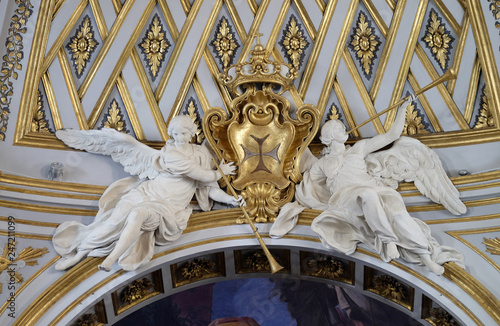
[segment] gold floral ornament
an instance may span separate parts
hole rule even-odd
[[[74,325],[77,326],[92,326],[99,325],[98,318],[96,314],[84,314],[76,321]]]
[[[263,251],[264,250],[258,250],[250,255],[246,258],[245,263],[253,272],[264,272],[271,271],[271,269],[269,261]]]
[[[130,304],[137,301],[142,299],[149,294],[150,290],[154,287],[152,282],[146,278],[142,278],[144,279],[134,281],[132,284],[126,287],[122,294],[122,300]]]
[[[144,37],[140,46],[145,59],[147,62],[151,77],[154,81],[158,75],[159,69],[164,61],[169,48],[171,45],[165,36],[164,30],[159,18],[158,14],[155,14],[152,22],[149,27],[149,29]]]
[[[429,319],[432,323],[433,325],[438,326],[459,326],[459,322],[458,324],[453,317],[446,311],[442,308],[441,307],[437,308],[433,308],[429,311],[431,316]]]
[[[51,130],[49,128],[48,123],[46,119],[44,110],[43,109],[43,105],[42,96],[39,90],[38,93],[37,108],[35,111],[33,115],[31,127],[31,131],[33,132],[40,133],[51,133]]]
[[[481,100],[481,108],[475,124],[473,129],[480,129],[494,126],[494,120],[492,112],[489,109],[488,96],[487,98],[486,89],[484,85],[483,90],[483,92]]]
[[[206,275],[211,274],[215,266],[215,263],[207,259],[201,259],[197,258],[192,261],[187,262],[181,269],[181,273],[184,278],[189,280],[201,278]]]
[[[94,37],[93,29],[91,23],[90,17],[86,15],[82,23],[74,36],[70,38],[69,42],[66,46],[67,49],[70,50],[72,57],[72,61],[75,68],[77,77],[80,78],[88,62],[90,61],[92,53],[95,51],[97,45],[99,44]]]
[[[312,259],[307,262],[307,266],[312,269],[312,275],[324,278],[335,279],[339,277],[344,274],[344,270],[341,262],[332,258],[333,257],[327,257],[323,256],[316,259]]]
[[[401,301],[405,298],[404,291],[402,284],[392,277],[387,275],[382,275],[380,276],[376,276],[372,279],[375,284],[375,290],[377,290],[380,295],[384,297],[392,300]]]
[[[451,49],[451,44],[454,40],[449,31],[447,31],[442,23],[435,10],[431,10],[426,33],[422,40],[431,51],[433,56],[438,62],[443,70],[446,69],[449,58],[448,54]]]
[[[500,1],[496,0],[488,0],[488,2],[490,2],[489,8],[496,20],[495,25],[496,28],[500,29]]]
[[[410,136],[418,135],[426,133],[430,133],[422,122],[422,116],[419,115],[419,111],[415,107],[413,103],[407,108],[403,133]]]
[[[26,34],[27,30],[26,25],[33,11],[33,6],[29,0],[16,0],[18,7],[11,19],[5,43],[5,47],[6,54],[1,58],[3,60],[0,73],[0,140],[5,140],[5,134],[7,130],[10,100],[13,95],[13,84],[12,79],[17,80],[18,76],[18,71],[22,70],[22,66],[21,62],[24,58],[23,45],[23,38],[22,34]]]
[[[378,37],[374,34],[373,30],[370,26],[370,22],[366,20],[366,16],[360,11],[357,22],[357,26],[351,39],[350,46],[352,50],[356,53],[356,56],[363,67],[364,74],[368,77],[371,75],[371,71],[373,66],[373,60],[376,56],[376,52],[380,44]]]
[[[222,17],[216,32],[215,38],[212,42],[212,45],[218,57],[222,63],[225,68],[232,63],[236,51],[239,47],[239,45],[235,38],[229,25],[225,17]]]
[[[309,44],[305,38],[296,19],[294,15],[291,15],[289,21],[285,30],[283,30],[283,37],[280,42],[283,48],[286,52],[286,55],[289,61],[298,71],[302,63],[303,57],[305,56],[304,51],[308,46]]]
[[[125,121],[123,121],[123,116],[118,105],[117,101],[113,98],[110,108],[109,107],[108,112],[105,116],[105,120],[106,119],[103,123],[102,127],[107,128],[111,128],[121,132],[126,132],[127,130],[125,129],[126,125],[125,126]]]
[[[190,117],[197,127],[197,130],[193,140],[194,143],[201,144],[205,138],[202,130],[200,127],[200,120],[197,113],[196,114],[197,109],[194,98],[190,98],[189,101],[187,108],[187,115]]]
[[[486,251],[489,252],[494,255],[500,255],[500,240],[497,236],[495,239],[489,239],[484,237],[483,240],[484,238],[483,244],[485,244],[487,249]]]

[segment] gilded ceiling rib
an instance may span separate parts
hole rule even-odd
[[[48,70],[49,66],[51,65],[59,50],[63,45],[63,43],[66,39],[79,18],[86,7],[88,3],[88,0],[81,0],[75,10],[69,18],[66,24],[63,28],[45,57],[43,63],[40,73],[43,73]],[[44,10],[43,12],[40,7],[39,17],[43,17],[48,14],[49,11]],[[46,23],[47,27],[47,35],[50,30],[50,22]],[[45,39],[44,45],[44,49],[47,45],[47,39]],[[35,32],[36,33],[40,31],[37,25]],[[42,53],[46,53],[43,50]],[[50,1],[54,2],[55,0]]]
[[[294,3],[301,18],[304,26],[313,41],[315,40],[316,34],[317,33],[313,23],[306,9],[303,4],[302,0],[293,0],[293,4]]]
[[[27,225],[44,227],[55,228],[59,226],[61,224],[57,223],[45,222],[34,220],[30,220],[15,218],[16,225],[17,224],[22,224]],[[0,221],[7,222],[10,220],[9,217],[1,216],[0,217]]]
[[[442,126],[440,124],[433,110],[424,93],[419,96],[418,100],[422,106],[435,132],[442,132],[443,130]],[[418,82],[410,69],[408,76],[408,79],[411,86],[414,92],[416,92],[421,89],[421,88]]]
[[[350,129],[354,128],[357,125],[349,105],[346,97],[345,96],[341,86],[339,82],[336,77],[333,84],[333,88],[336,94],[339,101],[340,106],[341,106],[346,119]],[[361,137],[361,135],[359,129],[353,132],[353,137],[357,138]]]
[[[352,77],[360,95],[363,101],[365,108],[370,118],[378,114],[375,109],[372,101],[357,70],[356,65],[353,60],[351,56],[347,47],[344,47],[344,52],[343,50],[342,56]],[[385,132],[384,128],[379,118],[375,118],[372,122],[377,133],[380,134]]]
[[[15,232],[15,237],[18,238],[22,238],[38,240],[42,240],[51,241],[53,236],[35,234],[27,233],[16,232],[18,231]],[[12,235],[7,231],[1,231],[0,229],[0,236],[3,236],[7,238],[7,237]]]
[[[55,0],[54,9],[53,7],[52,16],[52,20],[54,19],[62,6],[64,4],[65,0]]]
[[[116,82],[117,88],[120,94],[128,116],[132,126],[135,135],[138,140],[145,140],[146,138],[142,127],[136,110],[128,88],[122,74],[121,73]]]
[[[54,125],[55,131],[63,128],[62,120],[60,114],[56,100],[50,76],[47,70],[41,77],[46,96]]]
[[[81,130],[88,130],[89,128],[77,90],[72,76],[70,64],[65,53],[65,49],[61,47],[58,53],[58,57],[61,68],[69,93],[72,104],[79,126]]]
[[[321,114],[324,113],[328,99],[330,93],[337,73],[341,58],[344,54],[344,50],[347,38],[355,15],[356,9],[359,3],[359,0],[352,0],[349,7],[334,51],[323,87],[321,91],[317,106],[318,110]],[[318,34],[319,35],[326,33],[326,29],[321,33],[322,28],[321,25]],[[318,57],[312,59],[312,53],[309,62],[312,60],[316,61]],[[328,4],[335,2],[336,5],[337,0],[332,0]],[[328,25],[332,17],[331,15],[328,20]],[[325,19],[323,18],[322,25]],[[299,95],[301,93],[299,88]]]
[[[473,222],[483,221],[487,220],[500,218],[500,214],[491,214],[489,215],[475,216],[471,217],[455,218],[446,218],[444,219],[428,220],[424,222],[429,225],[440,224],[458,223]]]
[[[12,192],[16,192],[20,193],[38,195],[40,196],[55,197],[86,200],[99,200],[101,196],[81,195],[75,194],[61,193],[50,191],[34,190],[23,188],[7,186],[0,184],[0,190]]]
[[[108,36],[108,32],[104,17],[102,11],[100,4],[98,0],[90,0],[90,4],[97,26],[100,35],[102,40],[104,41],[107,37]]]
[[[412,57],[418,40],[418,36],[425,17],[426,10],[429,0],[421,0],[419,4],[408,40],[403,57],[395,83],[389,106],[395,103],[401,99],[402,94],[409,70]],[[395,119],[396,110],[392,110],[386,114],[386,118],[384,123],[384,127],[387,131]]]
[[[101,48],[97,54],[95,59],[80,87],[78,90],[78,94],[81,100],[84,97],[94,78],[104,59],[108,54],[109,50],[122,26],[133,5],[136,0],[128,0],[120,11],[112,26],[110,31],[106,38],[103,42],[103,44]]]
[[[195,75],[192,81],[195,92],[198,96],[199,102],[200,100],[201,107],[203,111],[204,112],[210,108],[211,107],[209,102],[203,89],[203,87],[199,80],[199,79],[196,74]]]
[[[324,13],[326,5],[325,4],[324,0],[315,0],[317,4],[320,9],[320,11],[322,11]]]
[[[32,178],[12,175],[4,174],[0,173],[0,182],[2,183],[13,184],[19,186],[33,187],[42,188],[61,191],[68,191],[81,193],[102,195],[107,187],[105,186],[91,185],[75,183],[69,183],[65,182],[63,183],[55,181]]]
[[[155,93],[155,98],[158,103],[162,97],[172,73],[177,62],[181,51],[184,46],[187,37],[193,25],[197,15],[201,7],[202,1],[195,1],[193,7],[189,10],[189,14],[183,26],[180,34],[177,40],[174,48],[171,54],[169,61],[161,78]]]
[[[40,5],[39,12],[40,17],[37,20],[34,32],[30,56],[28,60],[27,67],[19,109],[18,119],[14,136],[14,144],[19,144],[24,136],[30,132],[32,112],[36,107],[36,96],[41,74],[39,70],[42,64],[51,23],[50,16],[53,6],[54,0],[49,1],[45,1]]]
[[[434,2],[445,19],[447,21],[454,31],[456,35],[460,35],[461,32],[464,26],[461,27],[448,9],[448,7],[441,1],[443,0],[434,0]]]
[[[371,99],[375,102],[377,96],[380,89],[383,77],[388,64],[397,33],[399,29],[406,4],[407,0],[400,0],[397,5],[393,14],[390,26],[388,30],[384,30],[380,25],[378,25],[381,31],[385,38],[385,43],[381,53],[379,62],[377,70],[376,70],[372,86],[370,90],[370,95]]]
[[[470,22],[469,16],[467,11],[465,11],[462,22],[462,27],[460,31],[458,40],[455,47],[455,52],[453,62],[451,68],[458,73],[459,72],[465,48]],[[450,94],[453,95],[457,80],[456,78],[451,80],[447,82],[447,88]]]
[[[273,26],[273,28],[270,33],[269,33],[265,50],[268,53],[272,53],[272,50],[275,46],[276,40],[281,29],[281,27],[288,11],[290,7],[291,1],[292,0],[285,0],[282,4],[280,11]]]
[[[462,114],[458,108],[455,102],[448,91],[445,84],[441,84],[436,86],[436,87],[456,121],[461,130],[470,130],[470,129]],[[439,78],[439,75],[427,56],[424,51],[420,44],[417,44],[415,52],[432,80]]]
[[[298,89],[299,96],[303,99],[304,98],[308,88],[322,47],[336,7],[338,0],[330,0],[327,5],[321,22],[319,27],[318,32],[306,66],[303,72],[301,80]],[[342,47],[338,47],[340,43],[344,47],[347,31],[343,28],[346,27],[346,23],[352,20],[347,18],[352,16],[359,0],[352,0],[338,41],[337,46],[333,55],[332,62],[336,61],[336,58],[340,59],[341,51]],[[318,102],[318,108],[321,113],[324,109],[324,107],[320,106]],[[335,74],[337,66],[335,70],[328,72]],[[331,82],[329,88],[331,90]],[[356,6],[353,5],[355,1]]]
[[[152,114],[156,125],[159,131],[163,141],[165,141],[169,139],[167,128],[164,121],[165,121],[150,85],[149,81],[142,65],[140,57],[135,48],[131,49],[130,57],[141,86],[143,92],[147,102],[150,110]]]
[[[219,12],[222,6],[222,0],[217,0],[213,7],[213,8],[206,25],[201,37],[195,50],[188,68],[185,75],[179,91],[175,100],[168,119],[165,123],[168,125],[170,121],[174,116],[178,115],[181,110],[183,102],[189,90],[189,88],[194,77],[203,53],[206,48],[207,42],[216,20]]]
[[[386,0],[387,3],[390,8],[394,11],[396,7],[397,3],[395,0]]]
[[[67,208],[65,207],[53,206],[34,204],[30,204],[19,202],[3,200],[0,200],[0,206],[5,207],[30,211],[50,213],[53,214],[74,215],[91,216],[95,216],[98,210],[86,209]]]
[[[372,0],[362,0],[363,3],[367,9],[370,15],[381,32],[385,39],[387,36],[389,29],[380,15],[378,11],[374,5],[373,4]],[[394,21],[394,15],[391,21],[391,26]]]
[[[478,55],[476,55],[472,69],[466,101],[464,112],[464,117],[467,123],[470,123],[471,121],[478,89],[481,71],[481,68]]]
[[[488,88],[491,100],[492,101],[491,106],[493,108],[493,116],[495,119],[495,126],[499,129],[500,119],[500,86],[500,80],[491,43],[489,36],[487,32],[487,28],[479,0],[468,0],[468,7],[470,12],[472,28],[480,60],[482,64],[483,72],[485,81]]]
[[[53,326],[58,324],[69,312],[82,303],[82,301],[92,295],[96,291],[107,284],[126,273],[123,269],[113,274],[96,284],[88,290],[81,295],[70,304],[68,304],[64,310],[55,318],[50,322],[49,326]]]
[[[263,18],[268,6],[269,6],[270,0],[262,0],[261,4],[258,7],[257,11],[253,11],[254,7],[251,6],[253,12],[255,16],[247,38],[243,45],[240,56],[236,64],[243,64],[247,59],[249,55],[255,37],[259,31],[259,28]]]
[[[89,126],[93,128],[97,122],[97,121],[115,84],[117,79],[120,75],[124,65],[130,55],[136,41],[155,5],[155,0],[149,0],[149,1],[136,26],[123,50],[118,59],[113,70],[108,79],[104,87],[88,120]],[[123,10],[119,12],[122,13]],[[108,41],[105,41],[106,44]]]

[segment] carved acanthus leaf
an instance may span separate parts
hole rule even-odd
[[[422,39],[430,49],[434,58],[439,62],[441,69],[446,69],[447,63],[449,59],[449,51],[451,48],[451,44],[454,39],[451,35],[450,32],[445,29],[445,25],[442,23],[442,19],[439,18],[435,10],[431,10],[426,33]]]
[[[99,44],[94,37],[93,29],[91,23],[90,17],[87,15],[84,19],[82,23],[74,36],[70,38],[69,42],[66,46],[71,52],[73,64],[76,69],[76,74],[78,78],[80,78],[88,62],[90,61],[91,55],[95,50],[96,46]]]

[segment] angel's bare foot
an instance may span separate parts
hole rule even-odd
[[[99,270],[102,270],[108,272],[111,270],[113,263],[114,265],[114,260],[110,259],[109,255],[103,262],[103,263],[98,266]]]
[[[393,242],[391,242],[387,244],[387,255],[391,260],[396,259],[400,257],[399,250],[398,252],[397,245]]]
[[[444,267],[438,264],[431,260],[430,255],[422,255],[420,256],[424,265],[428,268],[434,273],[439,276],[443,274],[444,272]]]
[[[89,251],[78,251],[73,257],[67,258],[63,258],[57,261],[55,268],[57,270],[65,270],[75,265],[81,261],[81,260],[87,256],[88,252]]]

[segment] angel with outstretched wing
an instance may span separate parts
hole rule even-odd
[[[177,239],[186,227],[188,219],[192,212],[190,202],[195,195],[201,210],[211,210],[212,200],[232,205],[245,204],[241,197],[237,200],[220,189],[217,181],[222,175],[212,166],[211,155],[205,147],[189,143],[197,129],[190,117],[178,116],[173,118],[168,127],[168,132],[171,138],[161,150],[156,150],[141,143],[129,135],[110,129],[84,131],[76,130],[58,130],[55,135],[69,146],[89,152],[111,156],[113,160],[122,164],[131,177],[119,180],[107,188],[99,202],[99,210],[93,223],[86,225],[73,221],[62,223],[57,229],[53,239],[54,248],[63,257],[56,263],[56,269],[63,270],[73,266],[87,256],[101,257],[108,256],[98,268],[109,271],[116,260],[124,270],[133,270],[150,261],[155,245],[165,245]],[[235,167],[230,163],[221,162],[220,166],[224,174],[233,174]]]
[[[402,197],[396,190],[399,181],[413,181],[420,192],[435,202],[442,204],[453,214],[458,215],[466,212],[466,208],[459,198],[459,193],[447,176],[438,157],[433,151],[416,139],[400,136],[404,126],[406,109],[415,98],[411,96],[398,110],[394,123],[388,132],[356,142],[353,146],[346,146],[347,135],[344,124],[338,120],[331,120],[325,123],[321,131],[321,141],[326,146],[322,153],[322,157],[318,159],[311,155],[304,157],[309,169],[304,174],[303,180],[296,187],[296,202],[285,205],[269,233],[274,237],[281,237],[295,225],[297,215],[306,207],[324,211],[312,222],[311,227],[326,247],[351,255],[356,249],[358,243],[362,243],[376,250],[384,261],[389,261],[400,257],[409,262],[424,264],[434,273],[441,275],[445,269],[441,265],[451,260],[463,265],[463,255],[451,247],[440,246],[431,235],[429,227],[422,221],[409,215]],[[394,143],[389,150],[382,149]]]

